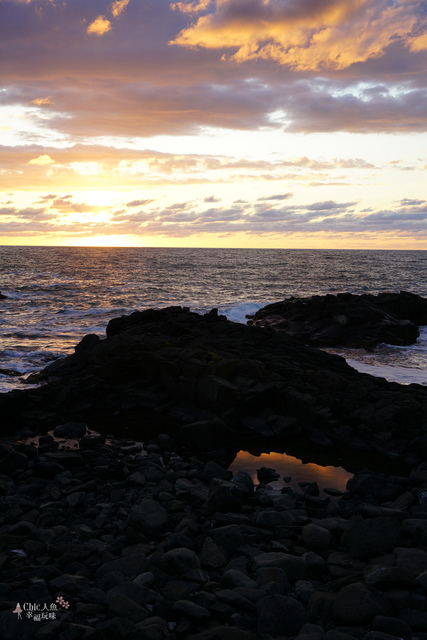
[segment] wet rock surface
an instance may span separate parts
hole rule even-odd
[[[240,471],[234,478],[222,463],[208,461],[179,446],[173,453],[171,437],[165,434],[144,446],[128,440],[95,441],[90,449],[84,447],[84,437],[97,437],[88,431],[77,446],[45,436],[32,443],[2,445],[0,452],[0,566],[0,637],[5,640],[34,638],[155,639],[246,639],[297,638],[301,640],[359,640],[424,639],[427,628],[427,535],[426,480],[416,475],[386,478],[371,471],[357,473],[341,496],[320,497],[313,483],[294,492],[281,481],[283,489],[270,489],[291,500],[286,508],[265,504],[266,484],[254,485],[250,476]],[[37,471],[49,458],[74,458],[73,464],[59,465],[46,475]],[[221,486],[239,488],[239,500],[230,511],[228,493],[216,493]],[[1,464],[10,456],[19,456],[19,467]],[[367,491],[366,477],[378,491]],[[113,471],[107,476],[99,471],[107,466]],[[50,619],[42,614],[45,609],[54,612]],[[16,612],[17,602],[22,610],[20,620]],[[312,505],[307,497],[323,500]],[[211,497],[217,496],[214,510]]]
[[[418,326],[427,324],[427,300],[409,292],[383,293],[376,295],[356,295],[345,293],[307,298],[292,298],[265,306],[252,316],[252,322],[259,326],[269,326],[292,335],[301,342],[315,346],[331,346],[372,348],[382,342],[395,345],[408,345],[414,343],[419,335]]]
[[[251,439],[283,447],[299,438],[309,439],[317,448],[334,450],[341,445],[353,450],[377,453],[391,460],[401,460],[406,467],[414,467],[424,460],[426,451],[427,389],[419,385],[404,386],[357,372],[341,358],[304,345],[283,332],[231,323],[213,310],[202,317],[178,306],[160,310],[147,310],[112,320],[107,326],[107,338],[102,340],[95,336],[86,336],[77,346],[74,354],[51,363],[36,379],[43,384],[38,388],[0,395],[3,436],[20,430],[29,433],[55,427],[65,434],[78,430],[84,421],[92,428],[122,434],[130,428],[140,441],[165,431],[192,450],[209,452],[214,460],[216,452],[228,447],[231,457]],[[230,501],[240,499],[235,487],[229,490],[223,485],[216,492],[227,494]],[[96,445],[90,438],[83,436],[87,450]],[[100,461],[98,473],[108,475],[105,464]],[[39,472],[50,473],[47,466]]]

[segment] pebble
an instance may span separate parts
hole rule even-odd
[[[38,640],[77,638],[133,640],[269,640],[273,638],[295,638],[299,640],[362,640],[423,639],[427,631],[427,556],[426,539],[427,505],[408,498],[427,492],[427,482],[414,475],[409,484],[368,472],[357,474],[344,492],[335,493],[333,502],[318,496],[318,487],[304,482],[303,493],[281,493],[266,483],[271,472],[256,489],[249,475],[239,471],[234,478],[218,461],[205,462],[189,454],[165,451],[162,443],[171,444],[168,438],[159,436],[146,457],[135,443],[99,439],[88,442],[85,435],[77,451],[43,449],[53,443],[45,436],[38,451],[0,447],[0,485],[2,493],[0,567],[0,638],[19,637],[14,609],[17,603],[56,603],[61,596],[69,608],[59,608],[57,620],[25,620],[25,632]],[[275,502],[279,495],[289,500],[287,506]],[[367,479],[374,481],[369,492]],[[237,500],[240,508],[230,510]]]

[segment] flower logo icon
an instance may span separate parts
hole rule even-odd
[[[69,606],[69,602],[64,600],[63,596],[58,596],[56,599],[56,603],[60,606],[66,609],[68,609],[70,605]]]

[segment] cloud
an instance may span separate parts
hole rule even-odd
[[[237,62],[261,59],[273,60],[296,71],[318,70],[323,68],[344,69],[356,63],[383,56],[387,48],[398,39],[415,52],[425,48],[425,33],[426,25],[421,3],[414,0],[404,0],[393,2],[386,0],[323,0],[276,0],[272,2],[261,0],[219,0],[213,13],[200,17],[196,23],[182,30],[171,43],[187,47],[202,47],[210,49],[236,50],[227,57]],[[424,31],[414,38],[412,34],[416,29]]]
[[[382,132],[404,132],[427,131],[427,114],[420,107],[427,99],[427,88],[389,87],[383,84],[381,93],[374,95],[368,86],[362,84],[353,86],[341,91],[335,82],[326,81],[322,79],[311,83],[296,83],[286,99],[286,107],[289,117],[288,131],[309,133],[343,131],[359,133]]]
[[[47,202],[51,200],[53,200],[58,197],[56,194],[47,194],[43,196],[41,196],[38,200],[41,202]],[[65,197],[72,197],[70,196],[62,196]]]
[[[427,33],[422,33],[422,34],[409,39],[409,44],[411,52],[412,51],[423,51],[427,50]]]
[[[50,106],[54,106],[54,103],[51,96],[49,96],[45,98],[37,98],[31,101],[31,102],[37,106],[44,106],[48,105]]]
[[[279,155],[271,156],[269,160],[252,160],[225,155],[179,154],[161,152],[148,149],[119,148],[102,145],[77,144],[69,147],[44,147],[40,145],[0,146],[0,173],[7,184],[8,189],[32,189],[55,193],[59,189],[69,192],[79,188],[98,189],[131,189],[139,194],[129,198],[128,207],[146,206],[152,199],[146,197],[153,185],[166,186],[207,184],[209,190],[200,197],[221,199],[223,194],[214,191],[215,185],[228,183],[241,184],[269,182],[292,184],[294,190],[297,185],[314,186],[350,185],[355,180],[361,185],[370,183],[373,165],[362,158],[324,158],[320,160],[304,156],[287,158]],[[292,197],[293,192],[275,192],[272,188],[264,189],[257,196],[262,200],[286,200]],[[395,164],[391,169],[376,167],[380,176],[385,170],[399,172],[405,168]]]
[[[174,3],[175,11],[170,11],[170,1],[116,3],[104,0],[25,4],[2,0],[4,19],[0,23],[0,55],[3,63],[0,103],[33,108],[29,115],[42,136],[66,135],[67,142],[92,139],[101,136],[136,138],[160,135],[196,135],[207,127],[247,130],[270,128],[304,132],[325,131],[427,131],[427,112],[419,106],[426,101],[426,52],[421,46],[426,29],[421,1],[356,0],[349,2],[342,0],[224,0],[214,3],[196,2]],[[206,45],[200,37],[204,29],[212,37]],[[183,46],[182,38],[193,38],[195,44]],[[34,12],[37,7],[43,7],[42,18]],[[287,64],[280,60],[282,55],[289,57]],[[238,43],[228,46],[230,38]],[[298,37],[302,43],[291,44]],[[235,56],[240,51],[239,64]]]
[[[290,192],[289,193],[273,195],[269,196],[263,197],[258,198],[258,201],[280,200],[285,200],[291,198],[294,194]]]
[[[6,124],[2,131],[9,145],[0,147],[0,171],[5,193],[1,220],[11,234],[21,226],[25,233],[72,234],[114,233],[184,237],[199,233],[250,234],[382,233],[388,229],[417,237],[426,233],[422,181],[427,164],[420,134],[427,132],[427,11],[423,0],[160,0],[141,2],[134,0],[31,0],[1,0],[0,57],[2,61],[1,114]],[[168,145],[166,136],[200,135],[208,142],[206,147],[177,139]],[[350,132],[358,136],[332,136],[290,135]],[[360,135],[383,132],[394,136],[370,138]],[[97,208],[108,191],[112,202]],[[271,150],[264,142],[276,132]],[[396,134],[417,134],[399,139]],[[227,137],[226,129],[239,132]],[[173,149],[169,154],[154,148]]]
[[[0,216],[9,216],[13,215],[16,211],[17,210],[13,207],[2,207],[4,208],[0,208]]]
[[[212,0],[200,0],[197,2],[179,2],[171,3],[170,7],[172,10],[176,10],[185,13],[190,13],[188,14],[197,13],[206,10],[212,2]]]
[[[426,205],[427,201],[423,200],[407,198],[405,198],[399,201],[402,207],[411,206],[422,205]]]
[[[100,14],[87,28],[87,33],[90,35],[94,34],[100,36],[101,36],[108,32],[112,27],[111,22],[104,16]]]
[[[116,0],[112,5],[111,10],[114,17],[114,18],[118,18],[120,15],[125,9],[129,3],[129,0]]]
[[[35,221],[48,220],[52,220],[56,217],[53,213],[49,213],[43,208],[33,208],[29,207],[15,212],[14,216],[20,219],[24,220]]]
[[[16,221],[40,221],[53,220],[57,217],[54,213],[50,213],[45,207],[40,208],[30,207],[20,209],[13,207],[9,208],[4,208],[0,209],[0,216],[9,217]],[[0,234],[1,232],[1,228],[4,223],[0,223]]]
[[[340,209],[346,209],[357,204],[356,202],[338,203],[334,201],[328,200],[330,201],[318,202],[309,205],[305,205],[305,207],[308,211],[312,211],[323,212]]]
[[[107,33],[112,29],[112,25],[111,21],[107,19],[104,15],[100,15],[92,22],[91,22],[87,29],[87,34],[91,35],[94,34],[100,36],[102,36]],[[112,15],[116,20],[126,8],[129,3],[129,0],[116,0],[111,6],[111,11]]]
[[[126,207],[135,207],[147,205],[155,201],[152,199],[146,199],[142,200],[136,200],[126,203]]]
[[[404,237],[414,235],[421,239],[427,236],[427,207],[425,202],[410,204],[411,198],[404,198],[401,205],[387,209],[356,211],[354,202],[321,201],[307,204],[276,206],[263,202],[234,204],[230,207],[225,206],[204,208],[204,202],[176,202],[164,207],[150,203],[146,209],[134,212],[116,206],[102,207],[74,201],[70,194],[55,197],[52,193],[38,199],[46,203],[44,207],[30,206],[23,208],[5,207],[0,210],[0,234],[6,236],[20,234],[27,236],[43,233],[48,237],[64,236],[127,235],[154,237],[184,238],[200,234],[228,234],[243,233],[249,236],[272,236],[285,238],[300,234],[306,237],[315,237],[319,234],[342,237],[352,234],[360,236],[382,233],[390,233]],[[103,215],[101,220],[88,214]]]
[[[38,165],[43,166],[53,164],[56,162],[47,154],[42,154],[44,155],[41,155],[36,158],[29,160],[28,164],[33,165]]]

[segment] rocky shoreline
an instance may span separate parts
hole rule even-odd
[[[287,638],[302,640],[427,640],[427,389],[419,385],[402,386],[356,372],[341,358],[302,344],[301,337],[268,327],[235,325],[213,311],[201,317],[182,307],[138,312],[109,322],[105,340],[89,334],[75,347],[75,354],[52,363],[37,378],[42,387],[0,395],[3,443],[0,447],[0,637],[5,640],[72,640],[82,638],[89,640],[267,640]],[[237,452],[251,442],[285,447],[302,441],[334,456],[342,446],[351,454],[375,455],[394,463],[398,471],[386,476],[360,467],[343,492],[332,489],[325,493],[315,482],[302,482],[296,491],[283,482],[274,490],[275,470],[260,468],[256,486],[248,473],[238,472],[234,477],[227,467]]]
[[[336,295],[314,296],[310,298],[291,298],[265,306],[251,317],[251,323],[257,326],[270,327],[287,333],[303,343],[318,347],[343,347],[372,349],[381,343],[403,346],[413,344],[419,336],[418,325],[427,325],[427,300],[413,293],[403,291],[399,293],[383,293],[376,295],[356,295],[348,293],[341,293]]]
[[[143,446],[132,441],[107,440],[103,435],[88,433],[84,423],[68,423],[31,443],[21,443],[12,450],[2,444],[0,451],[1,476],[0,635],[3,640],[105,639],[148,640],[266,640],[295,637],[299,640],[382,640],[427,638],[427,465],[423,465],[406,476],[387,477],[362,470],[349,481],[344,494],[320,495],[316,483],[303,483],[300,491],[272,489],[269,482],[277,477],[272,470],[260,468],[257,486],[246,472],[232,473],[225,467],[177,446],[166,433]],[[50,620],[37,613],[57,602]],[[18,602],[23,610],[22,620],[14,612]]]
[[[123,434],[132,429],[137,440],[145,441],[161,431],[167,431],[180,443],[194,450],[224,457],[224,448],[231,459],[250,440],[258,439],[264,447],[270,440],[278,448],[300,437],[333,452],[338,445],[359,452],[373,452],[388,459],[400,461],[409,470],[424,460],[427,447],[427,388],[416,384],[404,386],[357,372],[342,358],[305,345],[283,331],[231,323],[214,310],[202,316],[179,306],[158,310],[147,310],[112,320],[107,327],[107,339],[88,334],[76,347],[74,354],[54,362],[31,380],[44,383],[38,388],[1,394],[2,435],[40,433],[68,421],[81,421],[99,431]]]

